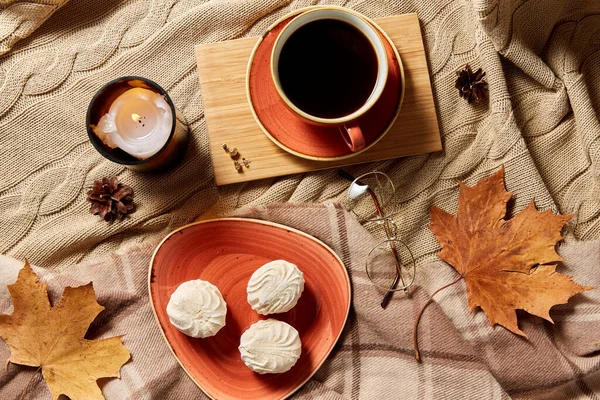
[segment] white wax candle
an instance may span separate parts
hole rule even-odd
[[[108,113],[101,117],[97,126],[92,126],[94,133],[107,145],[112,148],[118,148],[139,159],[148,158],[157,153],[166,143],[171,133],[173,118],[170,106],[162,95],[147,89],[138,87],[128,90],[119,96],[111,105]]]

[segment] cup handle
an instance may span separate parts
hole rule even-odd
[[[345,142],[353,153],[364,149],[365,145],[365,141],[364,136],[360,127],[356,122],[351,122],[339,127],[340,134],[341,134]]]

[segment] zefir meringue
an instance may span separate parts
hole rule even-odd
[[[258,321],[252,325],[242,334],[239,349],[243,362],[252,370],[260,374],[275,373],[282,373],[288,371],[295,365],[301,354],[301,341],[297,330],[290,325],[284,322],[272,319]]]
[[[171,296],[166,309],[171,323],[181,332],[189,336],[196,338],[203,338],[214,336],[226,323],[227,305],[220,292],[216,286],[204,280],[192,280],[183,283],[175,290]]]
[[[284,260],[274,260],[262,266],[253,273],[248,283],[247,290],[247,299],[253,310],[263,315],[287,312],[296,305],[304,289],[304,278],[303,274],[296,265]]]

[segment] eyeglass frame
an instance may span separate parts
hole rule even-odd
[[[406,243],[398,238],[397,231],[397,225],[391,216],[385,216],[377,196],[371,188],[367,185],[360,183],[360,180],[369,175],[378,174],[383,175],[389,182],[392,188],[392,196],[395,192],[395,186],[390,178],[384,173],[380,171],[372,171],[361,175],[356,178],[340,168],[338,172],[341,177],[351,181],[348,191],[347,197],[350,198],[349,190],[355,185],[367,186],[367,190],[375,206],[379,218],[370,220],[372,221],[384,224],[384,229],[387,238],[376,245],[370,250],[365,259],[365,270],[370,281],[377,287],[382,288],[387,290],[380,304],[384,310],[389,303],[394,292],[401,291],[408,293],[408,290],[414,283],[416,275],[416,261],[412,252]],[[391,285],[387,288],[375,282],[369,272],[368,263],[370,255],[377,249],[388,242],[394,255],[396,275]],[[412,261],[412,277],[409,283],[405,284],[404,279],[400,270],[402,266],[395,246],[392,246],[391,242],[396,242],[400,243],[407,249]],[[395,288],[401,280],[403,286],[399,288]],[[359,219],[360,217],[353,209],[352,211]],[[391,233],[388,224],[392,225]]]

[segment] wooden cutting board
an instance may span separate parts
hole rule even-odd
[[[334,161],[317,161],[300,158],[282,150],[265,135],[253,117],[246,93],[246,69],[252,51],[259,38],[255,37],[201,45],[195,47],[201,89],[216,184],[223,185],[341,166],[382,160],[438,151],[442,148],[429,74],[418,18],[416,14],[407,14],[375,19],[375,21],[388,35],[396,46],[403,63],[405,75],[405,97],[397,120],[388,133],[372,148],[352,158]],[[243,157],[252,161],[249,168],[244,168],[240,174],[234,167],[233,162],[222,147],[223,143],[237,148]]]

